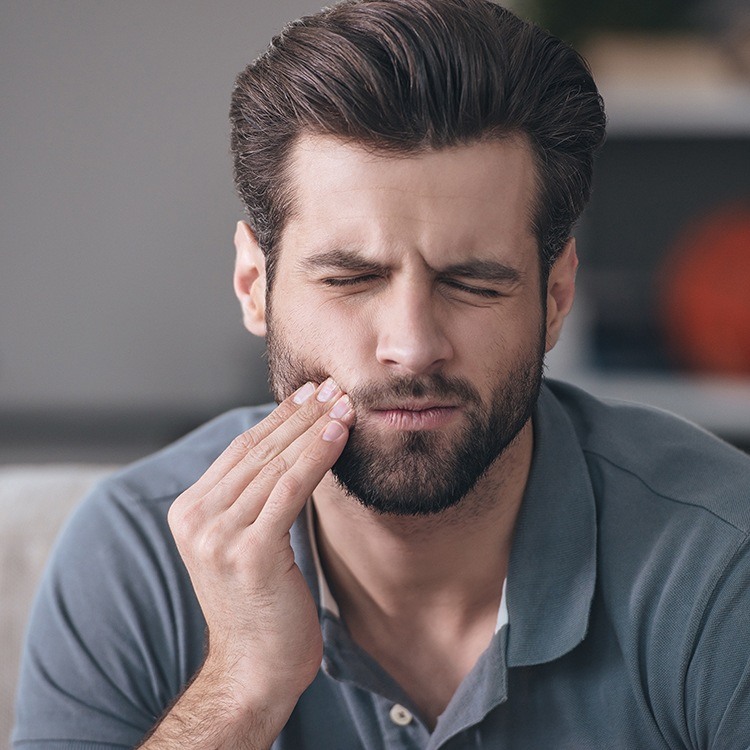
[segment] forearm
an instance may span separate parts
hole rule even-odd
[[[176,747],[189,747],[195,750],[268,750],[283,728],[296,702],[296,696],[273,696],[271,691],[260,691],[254,695],[249,695],[233,686],[230,681],[213,676],[209,670],[205,669],[200,672],[139,747],[143,750],[172,750]]]

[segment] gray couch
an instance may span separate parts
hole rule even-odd
[[[0,648],[2,652],[0,675],[0,749],[9,747],[9,735],[11,730],[20,651],[26,622],[37,584],[54,539],[68,514],[96,481],[115,469],[110,466],[72,465],[16,466],[0,466]]]

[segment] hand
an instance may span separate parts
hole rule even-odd
[[[176,499],[169,512],[168,521],[180,553],[187,568],[208,626],[209,648],[200,676],[238,712],[246,706],[280,713],[280,729],[300,696],[316,675],[322,659],[322,639],[315,603],[296,563],[290,543],[290,528],[311,494],[339,456],[345,444],[354,416],[348,399],[330,379],[320,386],[308,383],[279,405],[269,416],[246,433],[240,434],[195,484]]]

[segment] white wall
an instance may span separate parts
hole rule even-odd
[[[167,0],[3,0],[0,15],[0,413],[27,409],[151,408],[204,411],[266,398],[262,344],[245,333],[231,287],[233,225],[243,214],[233,190],[228,143],[228,105],[234,77],[287,21],[320,8],[320,0],[213,0],[209,2]]]
[[[57,448],[70,439],[73,424],[79,436],[124,435],[123,414],[131,416],[129,430],[141,451],[145,416],[158,413],[199,417],[236,405],[267,399],[262,343],[245,332],[231,288],[233,225],[244,215],[232,185],[227,113],[234,77],[287,21],[318,9],[325,0],[3,0],[0,4],[0,462],[11,460],[9,450],[24,431],[30,447],[22,455],[40,456],[37,442],[47,432],[46,413],[56,414],[57,432],[47,437]],[[673,409],[726,434],[746,434],[750,416],[749,384],[613,379],[586,372],[585,308],[579,308],[550,364],[551,373],[571,377],[599,393],[640,399]],[[686,120],[681,113],[649,106],[618,105],[617,88],[605,92],[614,133],[658,126],[660,132]],[[709,109],[713,123],[747,131],[748,100],[732,95],[733,109]],[[685,95],[685,112],[703,112]],[[582,246],[584,259],[596,249]],[[158,431],[154,444],[166,437]]]

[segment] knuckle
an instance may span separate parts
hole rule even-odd
[[[182,516],[182,506],[180,503],[180,498],[177,498],[170,506],[167,512],[167,520],[169,528],[174,532],[176,528],[180,525]]]
[[[272,480],[280,481],[286,474],[290,467],[288,461],[282,455],[278,455],[265,465],[258,476],[262,480]]]
[[[277,490],[285,496],[297,496],[303,489],[303,484],[300,478],[292,472],[286,472],[279,480],[277,484]]]
[[[226,497],[230,497],[237,493],[236,492],[233,481],[229,477],[225,476],[218,480],[214,488],[210,492],[210,496]]]
[[[253,463],[258,464],[265,465],[269,463],[276,457],[277,451],[275,444],[269,440],[264,440],[253,446],[247,453],[247,460]]]
[[[314,440],[303,454],[302,459],[305,463],[307,465],[312,467],[317,466],[327,461],[329,451],[328,451],[330,444],[320,440]]]
[[[298,408],[298,406],[292,402],[291,398],[288,398],[276,407],[266,418],[264,422],[273,429],[277,428],[287,420]]]
[[[181,549],[197,549],[196,540],[200,540],[210,530],[212,522],[207,510],[203,497],[191,498],[189,502],[185,502],[186,498],[181,495],[169,508],[167,514],[168,525],[176,542]]]
[[[201,568],[211,570],[224,567],[223,552],[222,548],[216,541],[215,537],[207,534],[197,539],[194,551],[192,557],[200,564]]]
[[[176,538],[188,537],[196,522],[196,517],[195,506],[187,503],[185,496],[180,496],[172,504],[168,510],[167,517],[168,526]]]
[[[254,449],[255,449],[259,442],[254,430],[249,430],[238,435],[232,440],[229,446],[229,450],[236,454],[243,456]]]
[[[218,568],[224,569],[232,566],[233,556],[232,552],[233,546],[228,544],[225,536],[217,525],[212,525],[195,538],[194,556],[202,565],[214,569]]]

